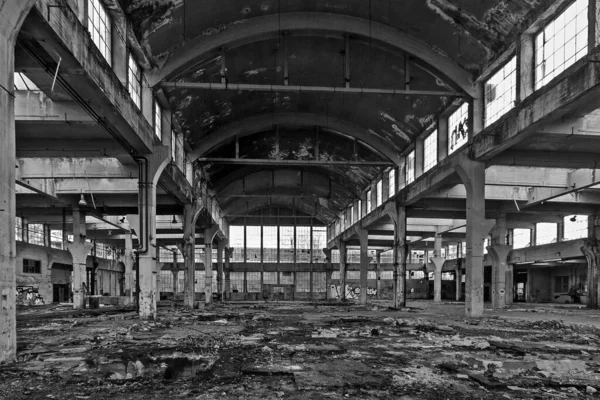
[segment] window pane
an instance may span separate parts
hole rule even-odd
[[[564,240],[571,240],[588,237],[588,217],[585,215],[572,215],[564,217]]]
[[[309,263],[311,258],[311,242],[310,244],[311,238],[310,226],[297,226],[296,229],[296,246],[297,250],[296,255],[296,263]]]
[[[395,184],[396,184],[395,173],[395,169],[389,170],[388,179],[389,195],[388,195],[390,198],[395,195],[396,191]]]
[[[230,237],[230,244],[234,249],[231,262],[244,262],[244,226],[237,226],[233,225],[229,227]]]
[[[130,53],[128,60],[128,87],[129,93],[131,98],[139,109],[141,105],[141,74],[140,69],[137,63]]]
[[[294,238],[294,226],[279,226],[280,234],[280,262],[285,262],[289,263],[294,261],[294,251],[295,247]]]
[[[513,249],[518,249],[530,246],[531,244],[531,229],[513,229]]]
[[[407,155],[405,163],[406,167],[405,166],[406,172],[406,183],[407,185],[413,182],[415,178],[415,151],[413,150]]]
[[[154,124],[155,132],[156,136],[160,139],[162,139],[162,111],[160,107],[156,101],[154,101]]]
[[[535,57],[535,88],[539,89],[586,54],[588,43],[587,31],[588,25],[588,0],[577,0],[551,22],[536,36]]]
[[[251,263],[261,263],[261,226],[246,226],[246,262]]]
[[[437,153],[437,130],[433,131],[424,141],[424,162],[423,166],[425,172],[431,168],[436,165],[438,160]]]
[[[376,186],[377,194],[376,192],[377,200],[377,206],[379,206],[382,204],[383,200],[382,182],[381,180],[377,182]]]
[[[367,205],[367,213],[370,213],[372,210],[372,192],[373,191],[369,190],[367,192],[367,199],[366,197]]]
[[[112,35],[112,23],[104,7],[99,0],[88,0],[88,30],[94,43],[108,63],[112,63],[111,55]]]
[[[312,255],[314,263],[324,263],[326,256],[323,250],[327,245],[327,238],[326,227],[313,227],[313,233],[312,231],[313,239],[313,244]]]
[[[535,244],[538,245],[553,243],[557,241],[557,223],[536,223],[536,237]]]
[[[485,126],[492,124],[508,111],[513,108],[516,97],[516,57],[514,57],[505,65],[485,83]]]
[[[277,261],[277,226],[263,226],[263,262],[270,263],[276,263]]]

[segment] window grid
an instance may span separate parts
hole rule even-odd
[[[20,217],[16,217],[15,220],[15,232],[16,240],[19,241],[23,241],[23,234],[24,230],[23,225],[23,219]]]
[[[313,292],[316,293],[325,293],[326,291],[326,273],[324,272],[313,272]]]
[[[234,292],[244,293],[244,272],[230,272],[230,287],[233,293]]]
[[[160,272],[159,287],[159,292],[173,292],[173,273],[169,270],[161,270]]]
[[[296,292],[302,293],[306,293],[310,292],[310,272],[296,272]]]
[[[88,30],[90,33],[92,39],[102,55],[111,66],[112,62],[111,45],[112,35],[112,27],[110,19],[104,7],[100,2],[100,0],[88,0]]]
[[[246,273],[246,277],[247,283],[246,281],[247,291],[249,293],[260,293],[261,291],[261,272],[248,272]]]
[[[261,263],[261,226],[246,226],[246,262],[251,263]]]
[[[294,262],[294,251],[295,247],[294,236],[294,226],[279,226],[280,234],[280,262]]]
[[[311,230],[310,226],[297,226],[296,229],[296,263],[310,263],[311,257]]]
[[[394,196],[396,192],[395,183],[395,169],[391,169],[389,172],[388,177],[389,198],[393,197]]]
[[[41,261],[37,260],[28,259],[24,258],[23,261],[23,273],[37,274],[41,274]]]
[[[587,54],[588,44],[588,0],[577,0],[545,27],[535,38],[535,88],[538,89],[545,85],[570,66]]]
[[[266,284],[277,284],[277,272],[263,272],[263,283]]]
[[[362,214],[362,200],[358,200],[358,220],[362,219],[363,215]]]
[[[129,54],[128,59],[128,90],[131,98],[138,108],[141,108],[141,72],[138,64],[131,54]]]
[[[44,236],[44,224],[28,224],[28,243],[43,246],[45,245]]]
[[[62,251],[63,247],[63,235],[62,230],[51,230],[50,233],[50,244],[52,248],[61,249]]]
[[[437,164],[437,138],[438,134],[436,129],[435,131],[425,138],[424,143],[424,153],[423,168],[424,172],[427,171]]]
[[[372,192],[373,191],[369,190],[367,192],[367,199],[366,197],[367,205],[367,214],[371,212],[372,210]]]
[[[496,121],[508,111],[514,107],[514,103],[516,99],[516,55],[485,83],[485,126],[487,127]]]
[[[158,138],[162,140],[162,112],[161,108],[158,103],[154,99],[154,124],[155,134]]]
[[[352,227],[356,221],[354,219],[354,206],[353,204],[350,208],[350,224]]]
[[[383,201],[383,195],[382,184],[382,180],[379,180],[376,185],[376,201],[377,207],[381,205]]]
[[[407,185],[411,183],[415,180],[415,151],[413,150],[407,155],[405,163],[406,167],[406,183]]]
[[[448,154],[451,154],[465,144],[468,140],[468,118],[469,106],[467,102],[464,102],[454,113],[450,115],[448,122],[449,129],[448,148]]]
[[[277,226],[263,226],[263,262],[268,263],[277,263]]]
[[[244,262],[244,226],[232,225],[229,227],[230,239],[230,245],[233,247],[232,262]]]

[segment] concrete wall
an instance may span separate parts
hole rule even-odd
[[[34,298],[38,294],[46,305],[53,302],[53,284],[71,284],[72,259],[71,254],[67,251],[17,241],[16,281],[17,293],[17,303],[26,305],[30,304],[27,294],[28,289],[32,288],[34,292]],[[123,263],[97,258],[98,265],[96,273],[97,288],[100,294],[108,293],[112,296],[121,296],[121,283],[124,273]],[[41,264],[41,274],[23,273],[23,259],[39,260]],[[89,269],[93,268],[93,257],[88,256],[86,265]],[[56,264],[61,264],[65,267],[52,268]]]

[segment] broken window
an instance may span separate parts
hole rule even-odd
[[[231,291],[234,292],[244,293],[245,292],[244,287],[244,272],[230,272],[230,283]]]
[[[454,113],[449,116],[448,123],[449,134],[448,141],[448,154],[451,154],[462,146],[468,142],[469,118],[468,120],[469,106],[468,102],[464,102]]]
[[[24,258],[23,261],[23,273],[37,274],[41,274],[41,261],[37,260],[28,259]]]
[[[423,168],[424,172],[427,171],[437,164],[438,159],[437,150],[437,146],[438,134],[436,129],[424,140],[424,153]]]
[[[94,43],[110,66],[112,63],[111,44],[112,38],[112,24],[110,18],[107,13],[105,8],[100,0],[88,0],[88,30]]]
[[[40,91],[37,85],[30,80],[24,73],[16,72],[14,74],[14,91]]]
[[[489,126],[507,112],[514,107],[514,103],[516,99],[516,57],[514,57],[504,65],[501,69],[488,79],[485,85],[485,126]]]
[[[570,215],[565,217],[564,218],[564,234],[563,236],[564,240],[571,240],[588,237],[588,217],[585,215]]]
[[[588,50],[588,0],[576,0],[571,5],[544,28],[535,38],[535,89],[539,89],[587,54]]]
[[[415,180],[415,152],[413,149],[407,156],[405,162],[406,183],[407,185],[411,183]]]
[[[540,245],[554,243],[557,241],[557,223],[537,223],[536,226],[535,245]]]
[[[291,285],[294,283],[294,279],[293,272],[280,272],[280,284],[287,285]]]
[[[45,245],[44,236],[44,224],[28,224],[28,230],[27,228],[28,238],[28,243],[43,246]]]

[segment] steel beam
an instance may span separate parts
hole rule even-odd
[[[388,167],[396,165],[392,162],[388,161],[338,161],[316,160],[288,160],[266,159],[247,159],[225,158],[201,158],[197,159],[202,163],[213,164],[247,165],[274,165],[297,166],[357,166],[380,167]]]

